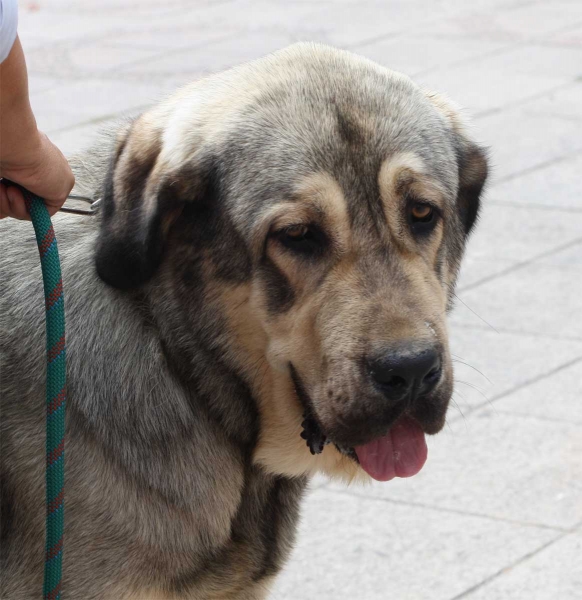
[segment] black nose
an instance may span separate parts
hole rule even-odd
[[[412,393],[414,396],[431,391],[440,380],[442,371],[440,353],[435,347],[427,347],[421,348],[415,347],[401,348],[379,355],[368,361],[371,376],[375,384],[390,401],[400,401]]]

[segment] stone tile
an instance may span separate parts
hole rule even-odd
[[[185,49],[195,47],[203,47],[207,44],[240,35],[240,27],[222,24],[214,26],[210,24],[204,27],[200,24],[193,26],[189,24],[179,23],[174,25],[163,26],[159,25],[141,28],[136,31],[125,33],[121,36],[114,32],[102,41],[120,46],[157,51],[164,51]]]
[[[337,600],[384,600],[388,598],[423,600],[447,600],[556,537],[555,531],[500,522],[478,517],[448,513],[321,490],[317,490],[308,498],[303,508],[303,517],[297,546],[286,568],[276,581],[271,598],[275,600],[296,600],[300,598],[333,598]]]
[[[529,200],[534,206],[525,212],[526,205],[516,207],[513,203],[513,196],[507,196],[508,203],[499,202],[491,203],[487,197],[484,202],[479,223],[469,242],[457,286],[458,293],[465,288],[504,271],[508,268],[581,237],[582,233],[582,211],[577,213],[550,211],[544,208],[535,208],[537,201],[534,190]],[[506,196],[492,192],[490,196],[505,198]],[[528,226],[524,228],[524,219],[527,219]],[[568,264],[561,260],[560,264]]]
[[[194,3],[188,1],[180,2],[121,2],[113,1],[106,4],[86,2],[72,4],[67,0],[62,3],[51,0],[51,9],[32,12],[21,10],[19,28],[25,51],[34,48],[49,47],[62,42],[70,44],[101,40],[129,45],[140,40],[146,48],[160,48],[199,44],[211,39],[220,38],[240,30],[240,26],[231,26],[227,32],[228,6],[234,2],[206,2],[198,0]],[[174,32],[174,45],[170,36]]]
[[[536,416],[541,419],[558,419],[577,424],[582,427],[582,378],[582,357],[580,361],[556,373],[550,377],[515,392],[495,405],[500,414],[507,412],[513,414],[528,416]]]
[[[503,275],[476,287],[458,291],[457,295],[477,313],[494,327],[512,331],[582,340],[582,305],[580,301],[582,294],[582,270],[574,265],[558,269],[548,264],[531,263],[526,266]],[[476,319],[474,315],[466,310],[458,310],[452,317],[452,322],[474,324]]]
[[[494,185],[496,181],[537,167],[544,166],[551,161],[571,155],[582,150],[582,125],[561,119],[542,115],[528,115],[521,107],[481,117],[473,121],[476,138],[491,149],[492,178],[490,183]]]
[[[282,30],[299,34],[304,28],[305,21],[311,21],[311,17],[315,11],[322,11],[324,15],[327,11],[342,10],[345,5],[350,4],[353,0],[325,2],[280,2],[269,0],[241,0],[232,5],[228,13],[228,22],[237,23],[244,31]]]
[[[468,243],[467,257],[474,259],[495,260],[522,262],[582,237],[582,214],[563,211],[550,211],[542,209],[525,210],[525,206],[489,204],[485,198],[478,224]],[[499,193],[499,188],[495,189],[495,198],[513,200],[513,196],[506,196]],[[534,194],[529,199],[534,205],[538,201]]]
[[[579,2],[562,2],[553,0],[552,2],[514,2],[504,5],[492,6],[490,2],[482,2],[478,5],[471,3],[472,11],[456,11],[447,18],[421,26],[421,32],[437,33],[472,38],[481,38],[516,41],[523,41],[552,35],[570,27],[582,19],[582,11]]]
[[[143,62],[159,55],[164,51],[141,48],[137,48],[98,41],[85,44],[77,44],[73,46],[63,44],[48,53],[42,49],[27,53],[27,64],[29,71],[34,74],[50,74],[54,77],[83,78],[106,76],[120,67],[134,63]]]
[[[178,52],[168,53],[165,57],[153,60],[130,67],[122,68],[120,72],[129,73],[165,74],[167,75],[186,74],[192,77],[196,77],[213,72],[217,72],[238,64],[261,57],[268,53],[286,46],[296,41],[291,35],[284,32],[246,34],[242,36],[207,44],[203,47],[186,49]]]
[[[31,72],[29,64],[28,67],[28,74],[29,94],[32,95],[62,86],[68,83],[73,83],[73,81],[64,79],[57,77],[45,75],[38,75]]]
[[[111,115],[133,112],[199,75],[249,60],[298,40],[313,39],[356,49],[374,59],[418,77],[429,88],[444,92],[477,114],[475,137],[492,146],[493,176],[480,226],[471,242],[460,282],[462,288],[576,238],[582,212],[582,83],[571,80],[580,74],[582,3],[578,1],[473,0],[405,1],[305,0],[122,0],[42,0],[36,13],[20,3],[20,34],[30,63],[32,100],[41,126],[68,156],[91,144]],[[450,329],[457,385],[446,429],[430,441],[429,463],[417,477],[364,488],[344,488],[319,477],[312,483],[296,553],[271,597],[284,599],[313,597],[420,600],[448,600],[499,574],[466,597],[477,600],[573,598],[582,585],[575,577],[580,538],[567,537],[512,568],[508,568],[562,533],[551,528],[570,528],[582,522],[580,363],[567,365],[582,355],[580,306],[582,243],[535,260],[529,266],[458,294],[472,309],[499,329],[497,334],[459,301]]]
[[[428,3],[402,2],[394,0],[387,0],[382,2],[351,2],[338,5],[332,4],[318,8],[298,22],[297,28],[321,41],[340,47],[356,47],[364,43],[398,33],[410,31],[413,24],[434,19],[442,14],[442,10],[438,3]]]
[[[171,50],[198,47],[202,47],[206,44],[244,34],[246,20],[239,3],[218,3],[213,6],[190,4],[179,12],[156,19],[151,19],[128,31],[124,30],[116,30],[110,31],[104,41],[115,45],[158,50]]]
[[[525,113],[532,115],[546,115],[575,120],[582,120],[582,79],[579,79],[570,85],[546,94],[542,97],[526,103],[523,107]]]
[[[568,83],[567,79],[545,75],[533,75],[521,73],[510,74],[482,64],[479,60],[469,62],[424,73],[416,78],[419,84],[429,89],[444,92],[465,108],[472,114],[501,108],[547,92],[563,84]]]
[[[580,565],[580,558],[582,554],[582,535],[579,531],[565,536],[522,563],[510,569],[505,570],[498,577],[466,596],[466,600],[541,600],[557,599],[564,600],[578,600],[582,587],[582,569]]]
[[[460,273],[457,282],[457,294],[466,287],[471,286],[481,281],[486,278],[499,274],[507,269],[515,266],[518,261],[507,258],[499,258],[491,259],[483,258],[469,254],[464,259],[462,263]]]
[[[358,46],[357,52],[390,68],[410,75],[414,75],[433,68],[442,67],[489,53],[504,46],[505,42],[475,40],[458,40],[424,36],[401,35],[397,37]]]
[[[74,68],[81,72],[86,76],[93,72],[106,72],[129,64],[148,61],[161,54],[156,50],[146,50],[142,48],[132,48],[113,44],[109,45],[98,41],[97,43],[89,44],[78,47],[70,54],[70,60]]]
[[[582,47],[582,26],[577,26],[571,29],[563,30],[557,33],[544,38],[545,43],[570,47]]]
[[[68,159],[88,148],[98,140],[100,132],[109,127],[114,127],[116,123],[120,123],[121,119],[116,118],[109,120],[90,124],[69,129],[51,134],[50,138]]]
[[[530,44],[515,47],[463,62],[453,67],[443,67],[417,77],[420,84],[445,91],[458,102],[473,112],[489,111],[517,103],[549,92],[567,84],[582,73],[582,48],[556,48]]]
[[[541,257],[535,260],[535,264],[542,264],[560,268],[566,269],[566,275],[572,271],[568,270],[573,267],[579,270],[582,270],[582,242],[575,244],[560,252]]]
[[[187,10],[192,3],[187,0],[169,0],[162,5],[154,0],[124,0],[120,2],[116,0],[83,0],[83,2],[76,2],[69,0],[50,0],[46,2],[29,2],[32,6],[36,5],[40,11],[45,11],[50,8],[51,14],[73,14],[79,16],[90,16],[102,13],[106,13],[112,21],[129,16],[139,20],[145,16],[160,16],[178,10]],[[196,6],[211,6],[214,0],[196,0]],[[24,3],[25,8],[28,3]]]
[[[496,21],[495,17],[485,10],[475,10],[450,15],[445,18],[434,20],[421,24],[415,28],[415,33],[444,36],[448,39],[470,39],[514,43],[522,39],[521,35],[509,29],[501,27]]]
[[[69,84],[31,95],[31,103],[40,128],[48,133],[65,128],[86,123],[91,120],[109,118],[115,115],[149,105],[169,91],[153,84],[132,81],[89,79]]]
[[[508,10],[513,8],[517,5],[521,3],[520,0],[474,0],[470,5],[470,10],[466,11],[471,14],[480,14],[484,11],[489,11],[498,12],[504,10]],[[463,0],[443,0],[439,3],[452,15],[463,12],[461,9],[467,9],[468,7],[467,3]]]
[[[579,2],[554,0],[550,2],[516,3],[515,7],[505,11],[495,12],[494,17],[498,26],[515,34],[521,35],[526,39],[535,35],[546,35],[569,27],[574,23],[582,21],[582,6]]]
[[[439,434],[428,439],[429,450],[427,463],[420,473],[410,479],[395,479],[387,483],[376,482],[364,487],[351,486],[349,493],[364,498],[379,498],[471,514],[486,515],[493,518],[557,528],[570,529],[582,520],[582,504],[580,500],[582,492],[582,428],[580,424],[513,415],[489,407],[473,413],[464,420],[453,422]],[[340,489],[340,483],[331,483],[328,490]]]
[[[531,44],[527,44],[489,57],[482,63],[489,69],[499,69],[506,73],[518,74],[526,74],[536,76],[562,77],[572,79],[582,74],[582,48],[560,48]]]
[[[79,15],[72,12],[62,12],[42,9],[35,12],[28,12],[22,9],[19,13],[19,27],[18,31],[25,53],[34,48],[49,47],[55,43],[64,42],[86,41],[101,38],[112,30],[115,23],[104,11],[88,15]],[[127,20],[123,27],[127,30],[137,27],[135,21]]]
[[[476,326],[461,326],[453,322],[450,328],[450,345],[454,363],[455,392],[453,398],[455,402],[450,406],[448,418],[449,422],[460,421],[476,407],[485,406],[501,406],[508,394],[520,387],[545,376],[564,365],[582,356],[582,341],[559,339],[534,335],[522,335],[504,330],[497,332],[486,325],[459,303],[456,311],[466,311],[468,321],[471,316]],[[510,305],[510,310],[519,312]]]
[[[79,113],[56,108],[52,109],[45,108],[40,102],[33,100],[31,104],[34,112],[38,128],[45,133],[50,134],[65,128],[75,127],[90,121],[95,117],[89,117]]]
[[[582,167],[582,154],[579,154],[538,169],[496,184],[491,187],[488,195],[496,202],[518,205],[527,208],[533,205],[539,205],[551,208],[573,209],[582,210]]]
[[[266,39],[278,33],[285,37],[281,45],[286,45],[296,40],[305,39],[296,23],[300,18],[313,12],[317,5],[305,3],[287,3],[284,8],[279,3],[253,0],[241,0],[234,2],[218,2],[210,6],[188,5],[182,10],[140,26],[137,30],[119,35],[115,33],[108,38],[107,42],[131,47],[164,50],[171,50],[199,48],[204,49],[207,45],[225,40],[232,40],[232,44],[239,43],[238,51],[243,50],[249,36],[256,32]],[[233,52],[233,62],[242,62],[236,58],[237,52]]]

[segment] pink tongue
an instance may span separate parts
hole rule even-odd
[[[420,471],[427,459],[427,448],[424,433],[417,423],[407,418],[402,418],[391,428],[387,435],[361,446],[354,447],[361,467],[373,478],[379,481],[388,481],[396,477],[411,477]]]

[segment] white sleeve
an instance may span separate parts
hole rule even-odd
[[[0,64],[8,57],[16,38],[17,31],[18,11],[17,0],[0,0]]]

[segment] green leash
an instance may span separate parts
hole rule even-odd
[[[61,600],[64,518],[64,450],[66,387],[65,325],[64,300],[61,271],[56,238],[49,214],[42,199],[21,188],[35,231],[40,257],[45,297],[46,317],[46,344],[47,364],[46,387],[46,528],[45,561],[43,600]]]

